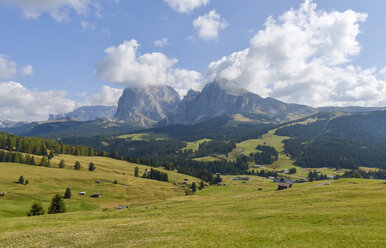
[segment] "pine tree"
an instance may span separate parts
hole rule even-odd
[[[48,158],[49,160],[53,158],[54,156],[53,152],[51,151],[53,150],[51,150],[48,156]]]
[[[79,161],[76,161],[76,162],[74,166],[75,171],[76,170],[80,170],[81,169],[81,165]]]
[[[28,179],[25,180],[25,185],[28,185],[29,183]]]
[[[192,191],[192,192],[196,192],[197,190],[195,182],[193,182],[191,187]]]
[[[18,184],[24,184],[24,177],[21,175],[19,178],[18,182],[20,183]]]
[[[135,168],[134,176],[137,177],[139,176],[139,169],[140,168],[136,167]]]
[[[68,199],[71,198],[71,192],[70,188],[67,188],[64,195],[64,198]]]
[[[205,186],[203,180],[201,180],[199,190],[203,189]]]
[[[29,210],[28,216],[44,215],[45,211],[40,202],[35,202],[31,207],[30,212]]]
[[[88,170],[92,172],[96,169],[96,168],[93,162],[92,161],[89,165],[89,166]]]
[[[115,184],[117,184],[117,180],[115,178],[114,183]]]
[[[65,166],[65,161],[62,159],[59,164],[59,168],[64,168]]]
[[[43,157],[41,160],[40,164],[38,165],[40,166],[49,167],[49,162],[47,157]]]
[[[64,213],[66,210],[65,204],[62,198],[59,194],[56,194],[52,200],[50,205],[48,209],[48,214],[51,214]]]

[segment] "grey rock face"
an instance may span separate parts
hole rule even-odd
[[[316,113],[316,110],[308,106],[293,104],[289,104],[270,98],[263,98],[258,95],[240,87],[237,83],[219,78],[212,83],[207,84],[201,92],[190,91],[184,98],[178,108],[175,122],[189,122],[207,119],[226,114],[235,114],[258,113],[274,116],[278,116],[284,120],[291,119],[291,116],[296,117],[308,115]]]
[[[166,86],[148,86],[144,88],[134,89],[125,89],[119,100],[117,111],[114,118],[124,121],[133,120],[143,124],[141,126],[147,126],[153,122],[154,123],[164,119],[168,121],[170,117],[175,114],[177,108],[181,100],[177,92],[172,87]]]

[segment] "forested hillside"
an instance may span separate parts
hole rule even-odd
[[[276,131],[276,135],[294,137],[285,141],[285,150],[290,156],[296,160],[297,165],[304,167],[325,167],[346,168],[355,169],[361,166],[381,168],[386,169],[386,131],[386,111],[379,111],[374,112],[329,118],[325,118],[326,114],[320,115],[321,118],[317,121],[306,125],[302,124],[289,125],[281,128]]]

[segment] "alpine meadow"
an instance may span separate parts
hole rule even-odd
[[[94,0],[16,1],[0,0],[0,179],[0,247],[268,247],[348,247],[386,248],[386,64],[385,33],[381,27],[386,21],[386,2],[350,0],[260,0],[152,0],[112,1]]]

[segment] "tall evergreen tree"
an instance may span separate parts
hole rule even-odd
[[[81,169],[81,165],[79,161],[76,161],[76,162],[74,166],[75,171],[76,170],[80,170]]]
[[[19,184],[24,184],[25,179],[24,178],[22,175],[19,177],[18,183],[19,181]]]
[[[64,195],[64,198],[68,199],[71,198],[71,192],[70,188],[67,188]]]
[[[28,185],[29,184],[29,180],[27,178],[25,181],[25,185]]]
[[[192,191],[192,192],[196,192],[197,190],[195,182],[193,182],[191,187]]]
[[[135,167],[134,175],[135,177],[139,177],[139,168],[137,167]]]
[[[51,214],[64,213],[66,210],[65,204],[61,196],[62,195],[56,194],[52,200],[50,205],[48,209],[48,214]]]
[[[37,202],[33,203],[29,212],[28,211],[28,216],[44,215],[45,211],[40,202]]]
[[[88,170],[92,172],[96,169],[96,168],[93,162],[92,161],[89,165],[89,166]]]
[[[65,162],[62,158],[59,164],[59,168],[64,168],[65,166]]]
[[[203,180],[201,180],[199,190],[203,189],[205,186]]]
[[[49,162],[47,157],[43,157],[41,160],[40,164],[38,165],[40,166],[49,167]]]

